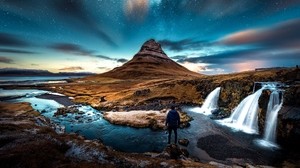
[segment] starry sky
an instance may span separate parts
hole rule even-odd
[[[142,44],[147,40],[152,38],[159,42],[168,56],[175,61],[191,70],[204,74],[215,74],[236,72],[271,67],[290,67],[300,63],[300,0],[294,0],[0,0],[0,68],[40,69],[55,72],[87,72],[102,73],[121,65],[132,58],[139,50]]]

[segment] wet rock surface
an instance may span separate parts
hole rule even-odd
[[[69,113],[75,114],[73,113],[78,113],[80,112],[77,108],[76,106],[71,106],[69,107],[64,107],[58,108],[56,112],[54,113],[54,117],[58,116],[60,115],[65,116]]]
[[[270,151],[264,152],[259,152],[252,149],[249,149],[242,146],[228,138],[224,136],[220,135],[210,135],[205,137],[198,139],[197,146],[202,149],[206,151],[212,157],[216,159],[221,160],[228,162],[232,164],[236,164],[240,165],[245,166],[246,163],[256,164],[275,165],[280,165],[281,159],[282,159],[280,153],[274,151],[274,152]],[[240,160],[240,164],[234,161]]]
[[[183,146],[188,146],[189,142],[189,140],[187,139],[179,139],[178,143]]]
[[[82,137],[75,134],[58,134],[53,130],[50,122],[31,108],[29,103],[17,103],[13,104],[9,103],[0,103],[0,130],[1,134],[0,139],[0,160],[1,168],[12,167],[97,167],[179,167],[212,167],[211,165],[193,161],[192,159],[182,158],[175,160],[171,159],[171,157],[178,158],[176,152],[170,152],[171,155],[165,155],[164,153],[140,154],[135,154],[118,152],[106,147],[100,142],[97,140],[86,140]],[[160,157],[163,155],[168,157]]]

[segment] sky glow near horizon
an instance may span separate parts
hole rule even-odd
[[[139,50],[142,44],[147,40],[152,38],[159,42],[167,55],[175,61],[191,70],[205,74],[214,74],[236,72],[270,67],[295,66],[300,63],[300,1],[294,0],[39,0],[0,0],[0,68],[19,68],[48,70],[54,72],[64,72],[69,71],[102,73],[121,65],[132,58]]]

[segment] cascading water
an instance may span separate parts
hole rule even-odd
[[[210,115],[212,111],[216,110],[217,108],[218,110],[218,102],[220,91],[220,90],[222,88],[218,87],[215,89],[208,95],[203,104],[201,107],[202,108],[197,107],[190,110],[198,113],[202,113],[206,115]]]
[[[263,139],[257,141],[260,145],[268,147],[273,147],[277,148],[278,146],[276,143],[276,137],[277,119],[278,113],[282,106],[283,102],[283,100],[282,99],[280,103],[280,99],[279,92],[276,90],[275,90],[271,93],[270,98],[268,104],[265,126],[264,135]]]
[[[261,82],[262,88],[258,90],[254,93],[246,97],[235,109],[229,118],[218,121],[222,124],[247,133],[258,133],[258,102],[259,98],[262,93],[262,91],[266,89],[272,91],[268,104],[267,111],[266,120],[265,125],[264,136],[262,140],[256,140],[257,143],[263,146],[269,147],[273,147],[277,148],[276,141],[276,137],[277,117],[283,103],[283,98],[280,98],[280,92],[278,89],[279,86],[284,86],[283,84],[276,82]]]
[[[258,90],[254,93],[248,96],[236,107],[234,111],[229,118],[219,121],[223,124],[231,127],[235,129],[243,131],[247,133],[258,133],[258,101],[260,96],[262,92],[265,88],[267,86],[263,86],[262,88]]]
[[[265,127],[264,140],[272,142],[276,142],[275,141],[277,122],[277,117],[278,111],[279,111],[281,106],[280,101],[279,94],[276,90],[272,92],[270,98],[268,105],[267,113],[266,118],[267,119],[266,122]]]

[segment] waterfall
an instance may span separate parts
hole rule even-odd
[[[206,98],[202,106],[200,107],[202,108],[197,107],[190,110],[198,113],[202,113],[206,115],[210,115],[212,111],[216,110],[217,108],[218,110],[218,102],[220,91],[220,90],[222,88],[218,87],[212,91]]]
[[[229,118],[219,121],[223,124],[231,127],[235,129],[243,131],[247,133],[258,133],[258,106],[258,101],[260,96],[262,92],[265,88],[265,86],[262,87],[262,88],[258,90],[254,93],[248,96],[244,99],[242,101],[235,109]]]
[[[276,143],[275,142],[276,136],[277,118],[278,112],[280,109],[282,105],[282,103],[280,103],[279,93],[276,90],[271,93],[270,98],[268,105],[266,119],[265,125],[264,140],[272,142]]]
[[[258,143],[263,146],[268,147],[273,147],[278,148],[278,146],[276,143],[276,137],[277,119],[278,113],[282,106],[283,103],[282,99],[280,103],[280,101],[279,92],[276,90],[274,90],[271,94],[269,99],[267,111],[265,124],[264,135],[262,140],[257,140]]]

